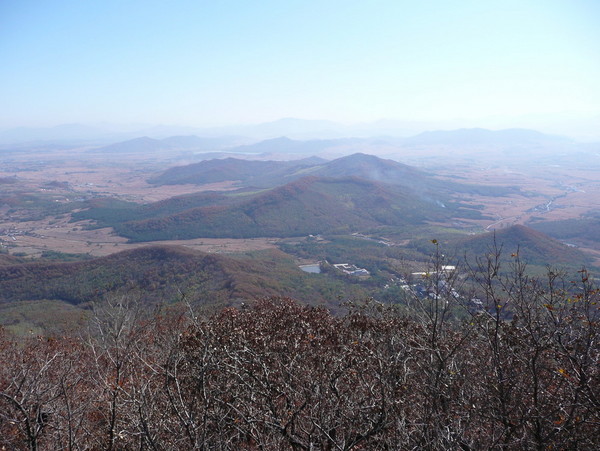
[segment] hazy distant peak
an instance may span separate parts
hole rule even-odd
[[[377,156],[359,152],[350,155],[338,158],[329,162],[328,165],[333,166],[342,167],[340,166],[356,165],[356,167],[363,167],[366,165],[379,168],[390,169],[409,169],[416,172],[420,172],[418,169],[390,159],[384,159]]]
[[[138,142],[142,143],[143,142],[148,143],[152,143],[159,142],[159,140],[145,136],[141,136],[143,137],[136,138],[126,141],[127,142]]]
[[[166,147],[161,141],[145,136],[113,144],[94,150],[95,151],[107,153],[134,153],[162,150]]]
[[[318,126],[336,128],[341,127],[341,124],[332,121],[320,119],[304,119],[288,117],[287,118],[283,118],[273,121],[260,124],[258,126],[282,126],[302,128]]]
[[[289,138],[285,136],[279,136],[281,137],[272,138],[261,141],[262,143],[271,144],[286,144],[294,142],[298,142],[298,140],[294,140]]]
[[[398,163],[392,160],[388,160],[372,155],[361,152],[357,152],[350,155],[338,158],[333,161],[365,161],[377,163]]]

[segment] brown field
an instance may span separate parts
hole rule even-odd
[[[527,195],[512,195],[504,197],[488,197],[473,195],[462,195],[462,200],[471,204],[483,205],[483,213],[495,218],[494,221],[470,221],[491,230],[517,224],[525,224],[533,219],[538,218],[548,221],[576,218],[591,210],[600,210],[600,181],[595,170],[561,170],[557,168],[543,168],[529,173],[497,169],[460,167],[457,175],[457,168],[438,172],[447,177],[460,175],[465,183],[493,186],[517,186]],[[536,207],[542,207],[534,211],[528,211]],[[544,208],[551,201],[550,208]]]
[[[111,228],[85,230],[86,222],[69,222],[68,216],[58,221],[54,220],[35,221],[18,223],[2,222],[0,227],[18,231],[10,235],[0,235],[0,241],[9,246],[11,253],[19,252],[32,256],[38,256],[44,251],[50,250],[78,254],[88,254],[92,256],[103,256],[126,250],[147,246],[149,243],[128,243],[126,239],[115,235]],[[224,239],[202,238],[203,239],[158,241],[151,244],[181,245],[204,252],[219,253],[234,253],[275,248],[278,239],[266,238],[244,239]]]
[[[155,187],[147,183],[146,179],[156,172],[177,164],[184,164],[188,161],[165,161],[160,159],[140,161],[139,157],[132,157],[116,162],[110,162],[103,158],[92,157],[74,160],[68,158],[68,153],[62,151],[44,155],[23,155],[16,161],[12,160],[0,166],[0,177],[18,176],[19,189],[34,191],[48,191],[44,184],[55,181],[69,183],[69,190],[51,189],[69,198],[82,194],[109,196],[142,203],[158,201],[171,197],[206,190],[225,190],[232,189],[233,182],[211,184],[202,186],[190,185],[179,185]],[[70,214],[61,218],[49,217],[39,221],[11,221],[0,206],[0,231],[7,230],[11,233],[0,234],[0,243],[9,247],[11,253],[22,253],[36,257],[46,250],[101,256],[148,245],[143,243],[127,243],[126,239],[116,235],[109,229],[86,230],[86,222],[70,222]],[[152,244],[165,244],[182,245],[206,252],[232,253],[273,248],[278,240],[268,238],[246,239],[205,239],[160,241]]]
[[[176,160],[172,162],[160,160],[140,161],[140,156],[112,162],[103,158],[91,157],[84,159],[66,159],[65,155],[53,153],[41,163],[40,158],[25,157],[17,163],[12,163],[8,168],[0,166],[0,177],[16,175],[23,186],[32,189],[38,189],[45,183],[54,181],[63,182],[68,182],[72,190],[77,193],[90,193],[100,195],[112,195],[129,201],[144,202],[150,202],[162,200],[174,196],[205,190],[222,190],[233,189],[234,182],[218,183],[201,186],[193,185],[176,185],[156,187],[147,183],[146,179],[155,173],[172,166],[187,162]]]

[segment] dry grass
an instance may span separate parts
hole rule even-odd
[[[15,240],[5,235],[0,237],[6,243],[11,246],[11,253],[19,252],[34,256],[40,255],[43,251],[50,250],[71,253],[88,254],[92,256],[102,256],[125,250],[143,247],[146,243],[127,243],[126,239],[115,235],[112,228],[86,230],[87,222],[70,223],[68,216],[57,223],[49,224],[48,220],[14,224],[10,224],[23,233],[15,236]],[[233,253],[274,248],[279,240],[268,238],[240,239],[221,239],[203,238],[190,240],[172,240],[155,242],[155,244],[166,244],[181,245],[204,252]]]
[[[114,163],[92,155],[83,160],[72,160],[72,152],[58,151],[46,155],[22,155],[17,162],[4,166],[4,171],[0,170],[0,177],[17,175],[20,189],[35,192],[42,190],[46,183],[56,181],[69,183],[70,190],[52,189],[56,193],[71,198],[86,194],[112,196],[141,203],[157,201],[180,195],[206,190],[232,190],[234,182],[218,183],[200,186],[194,185],[179,185],[155,187],[145,181],[151,174],[175,165],[178,161],[142,160],[137,157],[129,157]],[[142,243],[129,244],[126,239],[115,235],[110,228],[90,230],[86,229],[87,222],[72,222],[69,214],[61,218],[49,217],[39,221],[18,222],[10,220],[0,209],[0,230],[10,230],[11,234],[0,235],[0,242],[9,246],[12,253],[18,252],[36,256],[47,250],[101,256],[146,245]],[[231,253],[275,248],[277,240],[265,238],[249,239],[206,239],[158,241],[163,244],[176,244],[207,252]],[[6,166],[12,166],[9,171]]]
[[[543,218],[548,221],[576,218],[591,210],[600,210],[600,183],[594,170],[565,169],[549,167],[540,169],[532,173],[510,171],[504,168],[495,168],[461,167],[459,174],[454,167],[445,174],[454,176],[458,175],[465,178],[463,182],[471,184],[493,186],[518,186],[525,195],[513,195],[502,197],[488,197],[473,195],[462,195],[462,200],[470,204],[483,205],[482,213],[496,219],[481,221],[469,221],[489,229],[501,228],[516,224],[525,224],[533,218]],[[554,197],[550,210],[527,211],[536,207],[545,205]]]

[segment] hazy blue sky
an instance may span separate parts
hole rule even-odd
[[[359,1],[348,0],[204,1],[52,0],[0,0],[0,127],[23,125],[53,125],[62,123],[129,122],[176,124],[197,126],[270,121],[284,116],[350,122],[388,119],[441,121],[462,118],[467,126],[481,118],[528,117],[600,117],[600,1],[593,0]]]

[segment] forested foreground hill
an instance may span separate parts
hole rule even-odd
[[[186,295],[188,300],[198,305],[222,307],[235,304],[245,300],[269,296],[288,296],[301,297],[310,303],[336,300],[336,295],[352,293],[354,289],[351,283],[344,287],[338,282],[302,272],[291,257],[278,250],[269,250],[236,257],[205,253],[178,246],[148,246],[142,248],[120,252],[109,256],[77,262],[32,262],[0,266],[0,311],[6,304],[21,301],[50,300],[63,301],[75,305],[86,304],[108,297],[116,297],[122,295],[135,296],[150,309],[159,303],[166,304],[179,301]],[[360,288],[354,295],[364,295]]]
[[[1,292],[0,299],[4,302],[23,300],[55,299],[75,304],[86,303],[113,291],[132,289],[142,290],[148,303],[160,299],[167,301],[177,297],[177,287],[191,286],[196,287],[206,286],[218,299],[230,282],[227,272],[234,263],[215,255],[199,254],[182,247],[153,246],[129,251],[125,251],[97,259],[75,262],[32,262],[0,267]]]
[[[0,326],[5,326],[9,332],[19,336],[34,334],[53,335],[78,330],[89,322],[91,305],[121,298],[136,299],[146,312],[150,312],[157,308],[175,304],[189,304],[206,312],[268,296],[290,296],[314,305],[326,305],[334,310],[339,310],[339,298],[366,298],[377,286],[357,279],[350,280],[319,274],[309,274],[300,270],[294,258],[277,249],[271,249],[232,255],[206,253],[179,246],[154,245],[116,253],[109,256],[73,262],[62,262],[43,260],[25,262],[14,259],[0,266]]]
[[[331,449],[350,450],[429,449],[433,450],[530,449],[564,449],[597,450],[600,446],[600,327],[596,294],[582,277],[580,292],[572,298],[520,284],[517,276],[512,288],[496,296],[492,289],[486,302],[497,309],[510,303],[518,314],[508,323],[495,314],[477,313],[461,324],[447,322],[448,299],[420,304],[411,318],[400,315],[396,310],[371,303],[349,307],[345,316],[332,316],[326,309],[304,306],[287,299],[268,299],[243,309],[228,308],[211,317],[199,317],[164,311],[161,316],[139,318],[133,305],[114,303],[96,309],[92,328],[86,338],[35,338],[16,343],[0,332],[0,448],[11,449],[153,449],[290,450]],[[495,274],[482,279],[494,286]]]
[[[365,154],[356,154],[329,161],[312,158],[294,161],[251,161],[232,158],[216,159],[170,169],[150,179],[150,183],[162,184],[194,183],[199,185],[222,182],[238,187],[237,191],[203,192],[174,197],[150,204],[143,205],[106,198],[97,198],[86,201],[83,209],[72,213],[73,220],[93,220],[98,227],[113,227],[118,234],[133,241],[153,241],[169,239],[188,239],[200,237],[226,238],[275,237],[296,237],[309,234],[354,232],[388,226],[403,228],[419,226],[427,222],[450,223],[464,219],[488,219],[481,214],[481,205],[468,204],[459,200],[459,194],[494,196],[520,193],[519,188],[511,187],[470,185],[439,179],[431,174],[407,165]]]

